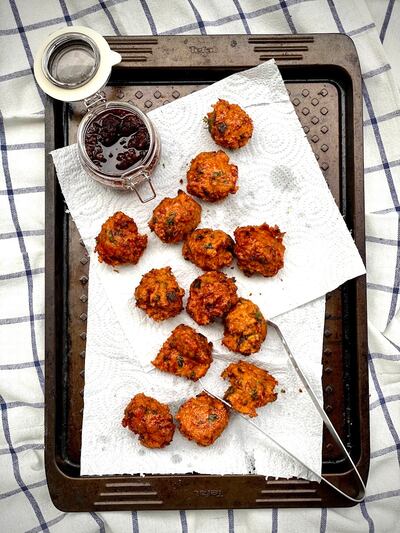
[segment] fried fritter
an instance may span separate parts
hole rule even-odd
[[[187,325],[179,324],[172,332],[161,348],[158,354],[152,364],[161,371],[167,372],[196,381],[201,377],[205,375],[212,361],[212,343],[208,341],[206,337]]]
[[[253,122],[249,115],[237,104],[231,104],[225,100],[219,99],[217,103],[212,106],[214,110],[207,114],[208,127],[213,140],[220,146],[231,149],[237,149],[247,144],[253,133]]]
[[[276,225],[272,227],[265,223],[260,226],[251,226],[239,227],[234,231],[235,243],[234,251],[237,257],[238,267],[243,271],[245,275],[250,276],[255,273],[259,273],[265,277],[273,277],[283,267],[285,247],[282,242],[284,234]]]
[[[258,306],[251,301],[246,299],[240,298],[235,306],[230,311],[225,318],[224,325],[224,334],[222,342],[229,350],[246,355],[258,352],[260,350],[262,342],[265,340],[267,332],[267,323]]]
[[[203,325],[211,323],[217,318],[223,318],[238,301],[237,293],[237,289],[234,278],[228,278],[223,272],[210,271],[200,276],[193,281],[190,287],[190,292],[186,309],[188,313],[198,324]]]
[[[201,206],[183,191],[179,190],[177,196],[173,198],[165,197],[154,210],[152,217],[149,222],[150,229],[156,233],[160,240],[166,243],[176,243],[183,240],[199,225],[201,218]]]
[[[204,200],[211,202],[215,202],[225,198],[230,194],[234,194],[238,189],[236,185],[238,177],[238,171],[237,166],[233,164],[229,164],[229,158],[227,154],[221,151],[203,152],[199,154],[191,161],[191,165],[187,173],[187,191],[191,194]]]
[[[133,219],[119,211],[107,219],[103,224],[100,232],[96,239],[96,245],[95,250],[98,254],[98,258],[99,262],[104,262],[112,266],[128,263],[136,264],[147,245],[147,235],[139,235],[137,226]]]
[[[236,410],[251,417],[257,416],[256,409],[276,400],[278,395],[273,391],[278,381],[266,371],[252,364],[242,361],[235,363],[231,363],[221,374],[222,378],[230,380],[230,385],[223,398]]]
[[[216,439],[220,436],[228,424],[229,418],[229,412],[227,407],[219,400],[203,392],[195,397],[188,400],[181,406],[176,417],[179,422],[179,430],[184,436],[190,440],[194,440],[199,445],[204,446],[208,446],[214,443]]]
[[[127,427],[134,433],[139,435],[139,442],[144,446],[151,448],[163,448],[172,441],[175,429],[172,416],[168,406],[151,397],[141,393],[135,395],[125,409],[122,423],[123,427]]]
[[[184,259],[189,260],[204,271],[217,270],[230,265],[233,260],[233,249],[234,243],[231,237],[221,230],[215,230],[204,228],[193,231],[186,240],[183,245],[182,252]]]
[[[139,285],[135,290],[136,306],[145,311],[147,315],[157,321],[161,321],[175,316],[180,313],[183,307],[182,301],[185,291],[180,288],[174,275],[170,267],[166,267],[159,269],[154,269],[143,275]]]

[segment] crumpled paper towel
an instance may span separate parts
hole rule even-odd
[[[271,318],[320,297],[349,279],[365,272],[361,259],[326,183],[295,113],[276,65],[270,62],[230,77],[148,114],[160,132],[163,152],[161,161],[152,180],[158,194],[157,200],[142,205],[133,194],[111,190],[88,178],[79,161],[76,145],[57,150],[53,156],[62,190],[70,211],[88,250],[93,251],[96,237],[104,220],[120,209],[134,219],[140,231],[150,233],[147,224],[155,207],[163,196],[175,196],[182,180],[186,181],[186,170],[192,158],[200,152],[218,149],[201,119],[219,98],[237,102],[248,111],[254,122],[254,136],[244,148],[230,153],[231,159],[239,166],[238,193],[217,204],[201,202],[203,209],[200,227],[221,228],[231,235],[237,226],[262,223],[277,224],[285,233],[285,267],[273,278],[256,277],[248,278],[237,268],[228,271],[236,277],[239,293],[244,297],[251,297],[267,317]],[[127,265],[114,269],[92,257],[118,320],[137,355],[132,355],[139,366],[150,370],[150,362],[169,332],[182,321],[182,315],[158,324],[134,306],[133,293],[143,274],[155,267],[171,266],[180,284],[187,291],[191,281],[201,273],[195,265],[184,260],[181,254],[181,245],[164,244],[151,232],[147,249],[137,265]],[[137,340],[145,334],[147,342],[137,350]]]
[[[160,132],[164,154],[152,179],[159,196],[155,201],[142,206],[134,195],[107,189],[87,177],[78,160],[76,145],[52,153],[63,193],[70,211],[91,255],[89,314],[82,458],[82,473],[164,472],[213,471],[211,457],[224,452],[224,460],[215,460],[215,473],[243,473],[247,428],[239,432],[237,417],[225,433],[203,458],[197,447],[177,437],[158,462],[147,450],[141,463],[137,459],[141,457],[138,450],[133,466],[128,457],[135,448],[135,440],[118,426],[120,415],[106,431],[103,425],[105,416],[112,411],[110,404],[117,405],[121,415],[123,406],[117,392],[124,382],[124,403],[139,390],[146,390],[146,380],[154,381],[154,389],[161,394],[161,382],[168,378],[157,371],[145,374],[151,367],[150,362],[172,329],[181,322],[193,325],[213,340],[221,355],[229,353],[217,342],[222,336],[221,325],[200,328],[184,313],[161,324],[155,323],[134,306],[132,295],[142,275],[152,268],[170,265],[187,295],[190,282],[201,273],[194,265],[183,260],[180,245],[164,245],[151,233],[148,246],[138,265],[119,267],[118,272],[104,264],[99,264],[93,255],[94,239],[105,219],[119,209],[135,219],[141,232],[148,232],[147,223],[154,208],[162,197],[176,195],[191,159],[201,151],[217,149],[201,120],[218,98],[225,98],[246,108],[254,120],[254,135],[246,147],[229,155],[239,168],[239,191],[220,204],[203,204],[201,227],[221,228],[230,233],[239,225],[268,223],[277,224],[286,232],[284,242],[286,246],[285,266],[274,278],[246,277],[236,268],[226,271],[235,275],[240,294],[255,301],[268,318],[294,309],[284,328],[284,335],[298,335],[298,342],[291,346],[308,369],[308,378],[315,377],[317,392],[320,392],[320,361],[322,339],[323,305],[315,304],[319,311],[317,320],[310,304],[300,311],[295,308],[322,295],[349,279],[365,272],[362,261],[331,195],[293,109],[277,67],[272,61],[228,78],[148,114]],[[312,407],[301,409],[297,400],[291,404],[283,392],[276,403],[264,410],[267,418],[283,405],[286,413],[296,412],[296,421],[304,433],[301,439],[294,439],[289,426],[283,425],[290,442],[302,443],[297,451],[315,454],[313,467],[320,465],[321,445],[321,426]],[[264,462],[264,443],[256,472],[274,475],[293,475],[286,458]],[[105,322],[111,325],[119,324],[120,329],[106,329],[103,321],[94,321],[100,296],[106,304],[105,293],[110,303]],[[186,457],[192,459],[196,450],[200,458],[197,465],[166,460],[173,450],[192,450]],[[173,387],[165,386],[165,400],[175,399],[188,384],[174,377]],[[91,432],[99,436],[100,428],[105,449],[110,449],[112,462],[105,463],[102,456],[105,452],[98,448],[95,454]],[[100,355],[113,359],[113,366],[102,377],[96,369]],[[103,401],[100,419],[89,415],[97,395]],[[110,335],[118,345],[109,356],[99,346],[107,346]],[[271,333],[259,355],[267,357],[274,341]],[[123,366],[128,365],[131,375],[130,385],[120,378]],[[130,442],[124,453],[115,454],[117,440]],[[227,459],[232,455],[237,456],[239,449],[243,450],[241,465]],[[217,376],[218,364],[214,363],[207,376]],[[302,320],[290,319],[299,312],[303,313]],[[310,339],[315,322],[317,338]],[[205,467],[205,457],[210,459]]]
[[[81,455],[81,475],[129,474],[146,473],[173,474],[192,472],[214,474],[258,474],[279,477],[300,477],[311,480],[318,479],[275,447],[269,440],[233,412],[222,436],[210,447],[201,447],[181,436],[177,429],[170,445],[161,450],[151,450],[140,445],[136,436],[121,425],[124,408],[135,393],[142,392],[168,404],[174,416],[184,400],[202,391],[199,384],[160,371],[145,372],[132,365],[132,348],[114,314],[97,272],[90,268],[89,306],[85,368],[85,397]],[[278,400],[258,410],[259,414],[253,420],[318,474],[321,470],[322,452],[322,422],[302,384],[298,378],[274,330],[270,328],[264,349],[245,360],[270,371],[279,381],[277,388]],[[321,298],[275,318],[279,324],[318,397],[322,402],[321,377],[321,359],[325,301]],[[216,342],[213,362],[202,382],[210,392],[222,395],[229,385],[219,377],[223,369],[231,362],[238,361],[240,357],[232,353],[227,356],[221,353]],[[138,342],[137,350],[146,342],[146,337]],[[189,323],[183,315],[182,321]]]

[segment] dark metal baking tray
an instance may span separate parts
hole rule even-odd
[[[297,479],[269,479],[256,475],[149,475],[142,477],[133,475],[86,477],[80,475],[80,454],[83,400],[87,307],[88,257],[78,232],[66,208],[49,152],[72,142],[83,110],[79,104],[69,105],[49,99],[46,108],[46,408],[45,459],[49,490],[55,506],[66,511],[116,510],[348,506],[352,504],[325,485]],[[122,62],[114,71],[105,92],[109,98],[127,100],[148,111],[238,71],[251,67],[271,58],[276,59],[299,118],[330,188],[364,259],[364,213],[361,74],[355,47],[347,36],[334,34],[305,35],[117,37],[107,38],[112,48],[122,54]],[[323,354],[323,388],[325,409],[366,481],[369,465],[369,431],[365,276],[346,283],[327,296]],[[356,496],[357,484],[328,433],[324,431],[323,450],[323,473],[343,490]]]

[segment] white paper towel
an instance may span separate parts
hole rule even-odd
[[[149,233],[147,225],[153,210],[163,196],[175,196],[191,159],[200,152],[217,149],[201,119],[219,97],[236,102],[248,110],[254,121],[254,134],[247,146],[230,154],[239,169],[239,192],[216,205],[202,202],[203,212],[200,226],[222,229],[232,235],[236,226],[262,223],[277,224],[285,232],[284,243],[286,247],[284,268],[273,278],[254,277],[248,278],[236,268],[227,271],[235,275],[239,292],[244,297],[251,297],[267,317],[271,318],[324,295],[347,280],[365,272],[361,259],[317,163],[290,101],[275,62],[267,62],[255,68],[229,77],[189,96],[149,113],[159,131],[162,140],[163,156],[152,180],[159,196],[149,204],[140,204],[135,195],[108,189],[88,178],[80,164],[76,145],[52,152],[62,190],[68,206],[89,251],[93,251],[96,237],[104,220],[119,210],[133,217],[141,232]],[[163,244],[154,234],[150,234],[147,248],[137,265],[126,265],[114,270],[104,263],[98,264],[96,258],[92,258],[114,310],[133,349],[137,346],[137,339],[146,334],[146,343],[132,355],[143,369],[151,369],[150,362],[169,332],[182,321],[182,315],[163,323],[156,323],[134,305],[133,293],[143,274],[155,267],[171,266],[181,286],[187,290],[192,280],[201,273],[197,267],[183,259],[180,245]]]
[[[81,475],[91,475],[153,473],[168,474],[193,472],[215,474],[243,474],[252,473],[280,477],[301,477],[312,480],[318,479],[273,446],[264,436],[233,413],[224,434],[211,446],[203,448],[185,439],[177,430],[171,444],[162,450],[151,450],[140,445],[136,436],[121,425],[124,408],[135,393],[142,392],[168,404],[174,415],[184,401],[201,390],[199,384],[155,370],[149,373],[137,370],[132,363],[131,347],[113,312],[96,271],[90,268],[89,308],[85,369],[85,400],[81,455]],[[290,363],[272,327],[262,351],[245,359],[270,371],[279,381],[277,388],[278,400],[258,410],[258,416],[253,420],[316,472],[321,472],[322,422]],[[321,298],[280,316],[276,319],[319,398],[322,399],[321,382],[321,356],[325,301]],[[218,376],[231,361],[237,361],[239,357],[231,353],[225,362],[214,355],[214,360],[203,381],[210,391],[221,394],[230,386]],[[142,338],[138,343],[137,350],[148,340]]]
[[[149,114],[159,130],[163,146],[163,156],[152,180],[159,195],[156,201],[141,206],[134,195],[107,189],[87,177],[79,162],[75,145],[52,153],[65,200],[89,251],[93,252],[96,237],[104,220],[119,209],[135,219],[141,232],[148,232],[147,223],[161,196],[174,196],[191,160],[198,152],[217,149],[201,120],[218,98],[225,98],[246,108],[254,120],[254,135],[247,146],[231,154],[232,161],[239,166],[239,191],[220,204],[203,204],[202,227],[222,228],[230,234],[239,225],[268,223],[278,224],[285,233],[285,266],[275,278],[245,277],[236,267],[226,272],[235,275],[241,296],[253,299],[268,318],[295,309],[280,318],[283,331],[317,391],[321,395],[320,366],[323,320],[323,298],[295,310],[299,305],[309,302],[364,271],[361,259],[330,193],[290,102],[275,62],[269,62],[248,71],[237,74]],[[194,326],[208,336],[222,355],[230,353],[217,342],[222,336],[221,324],[199,328],[186,313],[162,323],[155,323],[134,306],[132,295],[143,273],[155,267],[170,265],[187,294],[190,282],[201,273],[194,265],[183,260],[180,245],[164,245],[151,233],[148,246],[138,265],[118,267],[118,272],[91,256],[89,311],[85,382],[85,404],[81,467],[83,474],[151,472],[168,473],[193,471],[215,473],[244,473],[250,470],[268,475],[300,475],[302,471],[255,434],[248,440],[248,426],[236,416],[215,445],[204,450],[177,435],[167,450],[150,451],[143,449],[132,435],[119,425],[124,406],[135,393],[141,390],[153,393],[160,401],[180,402],[197,391],[196,385],[156,371],[145,373],[161,345],[174,327],[181,322]],[[275,403],[260,411],[259,421],[268,425],[279,441],[297,447],[293,451],[315,470],[319,471],[321,459],[321,422],[306,394],[299,392],[300,387],[284,353],[271,332],[257,357],[252,356],[249,361],[266,360],[286,392],[279,395]],[[218,376],[225,365],[215,360],[206,377],[214,388],[220,384]]]

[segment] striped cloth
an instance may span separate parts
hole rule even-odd
[[[0,5],[0,327],[0,531],[8,533],[27,531],[76,532],[113,531],[154,532],[160,530],[175,532],[304,532],[391,532],[398,531],[400,496],[400,352],[396,341],[399,334],[400,236],[400,97],[398,91],[400,80],[400,43],[398,35],[400,20],[400,1],[390,0],[207,0],[93,0],[1,0]],[[51,503],[46,484],[43,462],[44,321],[44,96],[38,91],[32,76],[33,54],[47,34],[66,25],[85,24],[103,34],[173,34],[345,32],[353,38],[359,53],[363,75],[369,336],[371,447],[371,467],[365,502],[350,509],[255,510],[85,513],[75,514],[59,512]]]

